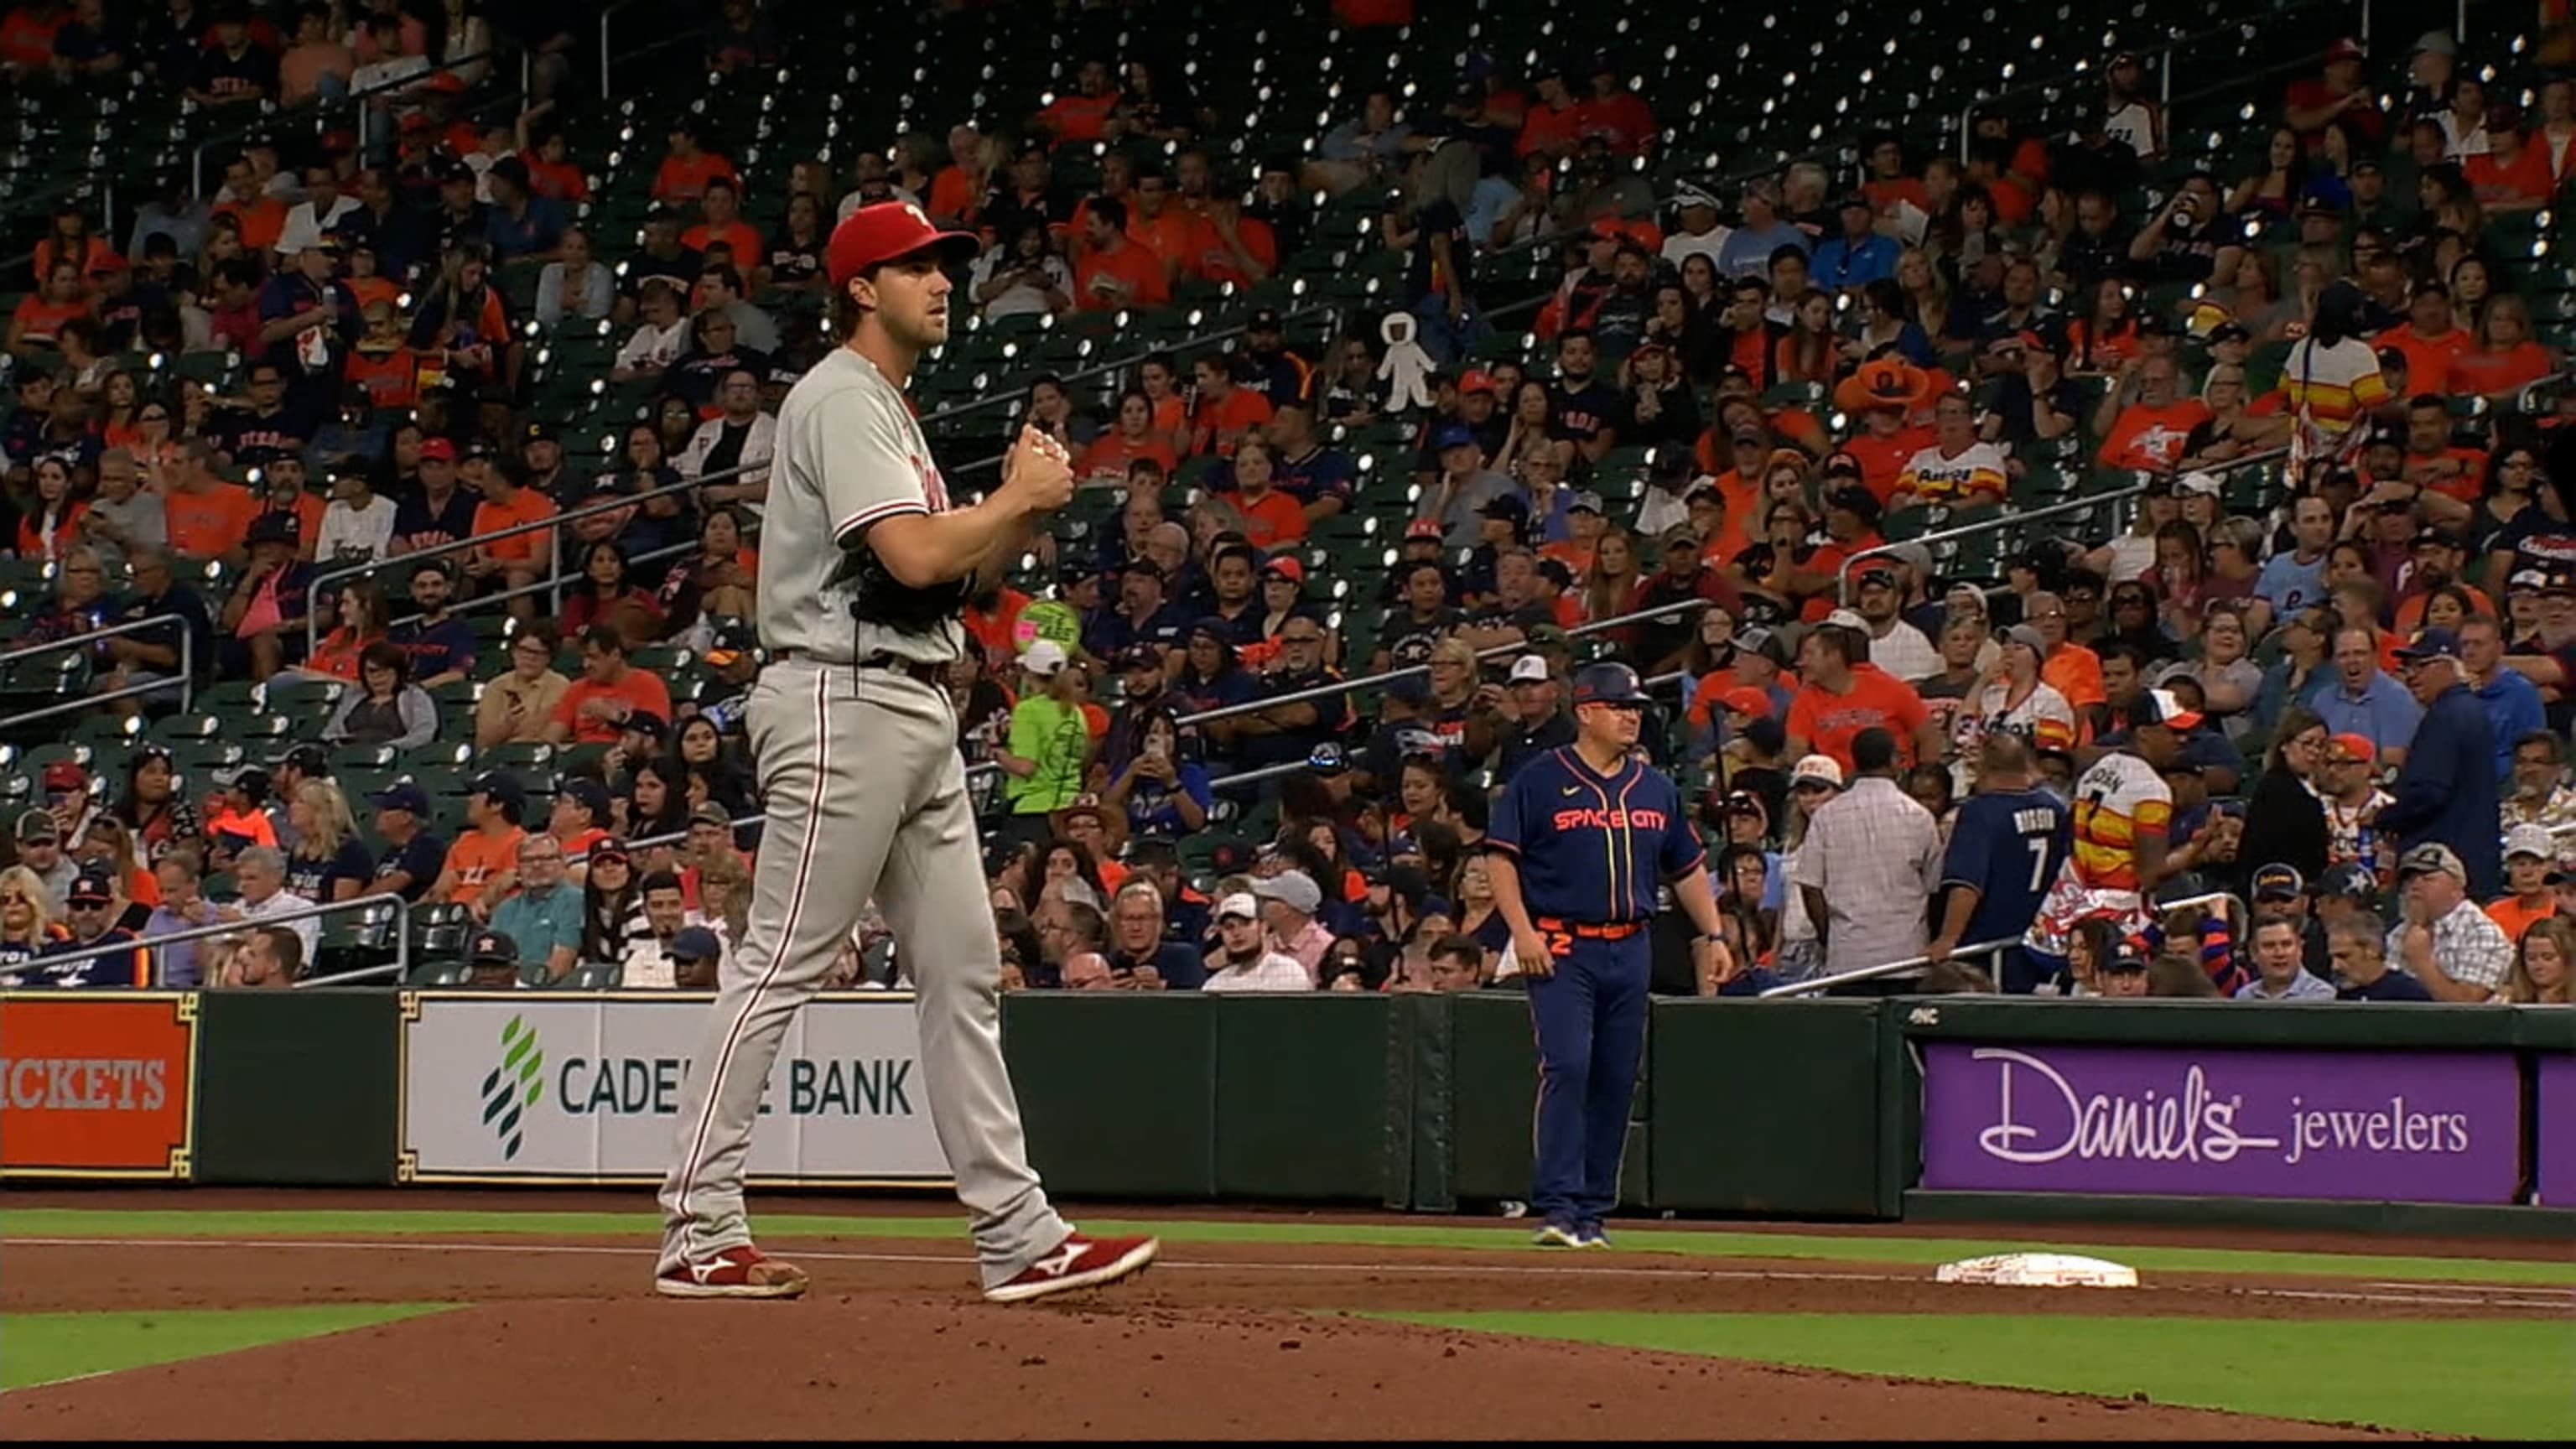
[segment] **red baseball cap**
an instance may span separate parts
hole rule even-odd
[[[1269,559],[1263,566],[1263,572],[1276,575],[1301,586],[1305,580],[1305,568],[1300,560],[1291,555],[1282,555]]]
[[[1438,540],[1444,537],[1443,527],[1436,518],[1423,517],[1414,519],[1407,525],[1405,536],[1407,540],[1425,539]]]
[[[86,789],[89,778],[86,771],[77,763],[69,760],[57,760],[45,766],[40,787],[49,792],[66,792]]]
[[[1766,692],[1750,686],[1736,686],[1725,691],[1718,697],[1718,703],[1727,711],[1765,718],[1774,712],[1774,702]]]
[[[836,290],[871,267],[935,246],[941,249],[945,261],[958,262],[972,259],[980,249],[980,241],[969,233],[940,231],[917,204],[892,200],[860,207],[836,226],[827,245],[826,271]]]
[[[452,441],[444,437],[433,437],[423,441],[420,447],[420,457],[425,460],[432,459],[451,462],[456,461],[457,453]]]
[[[1490,373],[1482,369],[1469,369],[1460,376],[1456,389],[1462,395],[1476,392],[1497,393],[1497,387]]]

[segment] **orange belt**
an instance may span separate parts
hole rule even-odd
[[[1539,917],[1533,921],[1544,932],[1570,936],[1581,939],[1620,940],[1646,929],[1644,923],[1635,921],[1606,923],[1568,922],[1555,918]]]

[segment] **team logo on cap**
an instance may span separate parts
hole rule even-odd
[[[908,216],[926,228],[931,225],[930,220],[920,206],[911,202],[904,202],[903,206]]]

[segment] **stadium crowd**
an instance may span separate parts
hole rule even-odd
[[[2576,400],[2519,289],[2533,262],[2512,231],[2576,166],[2576,82],[2532,74],[2526,101],[2436,31],[2399,56],[2340,41],[2266,104],[2273,130],[2232,172],[2176,172],[2136,55],[2111,56],[2083,123],[2042,132],[1982,113],[1957,156],[1901,131],[1840,138],[1852,159],[1657,196],[1655,110],[1608,53],[1512,64],[1472,54],[1447,94],[1360,93],[1307,155],[1228,160],[1226,102],[1142,61],[1075,60],[1064,91],[826,164],[730,161],[725,137],[673,120],[640,235],[592,235],[577,220],[602,157],[570,154],[559,91],[496,118],[463,105],[494,42],[478,3],[270,8],[26,0],[0,20],[0,64],[15,85],[73,87],[137,68],[206,106],[312,107],[362,93],[359,125],[239,148],[203,196],[175,173],[114,232],[70,201],[13,284],[3,525],[44,581],[16,598],[7,648],[64,643],[141,742],[115,760],[47,751],[0,870],[0,984],[283,985],[324,958],[314,905],[385,891],[434,910],[470,983],[705,987],[740,945],[757,806],[741,699],[762,658],[749,615],[777,398],[822,352],[820,254],[838,215],[892,197],[987,240],[960,290],[985,319],[1156,306],[1188,283],[1256,285],[1301,251],[1323,197],[1388,194],[1374,243],[1400,255],[1430,404],[1404,408],[1374,314],[1315,346],[1266,309],[1228,349],[1148,355],[1098,416],[1062,381],[1030,382],[1024,415],[1062,437],[1115,510],[1093,534],[1041,540],[1042,579],[976,600],[950,687],[987,820],[996,925],[1013,989],[1508,990],[1515,968],[1479,850],[1491,790],[1572,734],[1561,682],[1600,643],[1676,693],[1647,745],[1702,806],[1729,949],[1707,979],[1668,919],[1658,989],[1734,993],[1914,960],[1928,989],[2246,998],[2566,1002],[2576,951],[2576,799],[2564,758],[2576,700]],[[608,377],[655,393],[596,464],[531,409],[530,356],[559,328],[603,323],[617,339]],[[293,712],[290,733],[223,770],[186,770],[165,734],[183,667]],[[1394,491],[1407,518],[1376,577],[1319,578],[1308,541]],[[1488,259],[1531,243],[1562,253],[1561,280],[1520,333]],[[711,68],[775,65],[781,41],[750,0],[729,0],[707,48]],[[2005,511],[2052,504],[2081,520],[1997,550]],[[842,985],[899,979],[874,931],[843,953]],[[1368,469],[1341,444],[1391,419],[1409,445]],[[1072,153],[1100,156],[1096,189],[1052,179]]]

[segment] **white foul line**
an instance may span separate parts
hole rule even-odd
[[[1401,1276],[1545,1276],[1887,1284],[1932,1284],[1928,1274],[1628,1266],[1592,1262],[1583,1266],[1501,1262],[1474,1265],[1397,1262],[1246,1262],[1163,1259],[1155,1265],[1163,1270],[1311,1274],[1379,1274]],[[0,1246],[83,1248],[216,1248],[268,1250],[534,1254],[561,1256],[658,1257],[656,1250],[611,1245],[283,1239],[0,1237]],[[2405,1293],[2195,1285],[2150,1285],[2151,1292],[2229,1295],[2337,1302],[2561,1310],[2576,1306],[2576,1293],[2564,1298],[2523,1296],[2550,1292],[2539,1287],[2367,1283],[2362,1288],[2405,1288]],[[972,1265],[970,1255],[800,1251],[790,1256],[801,1260],[860,1263]]]

